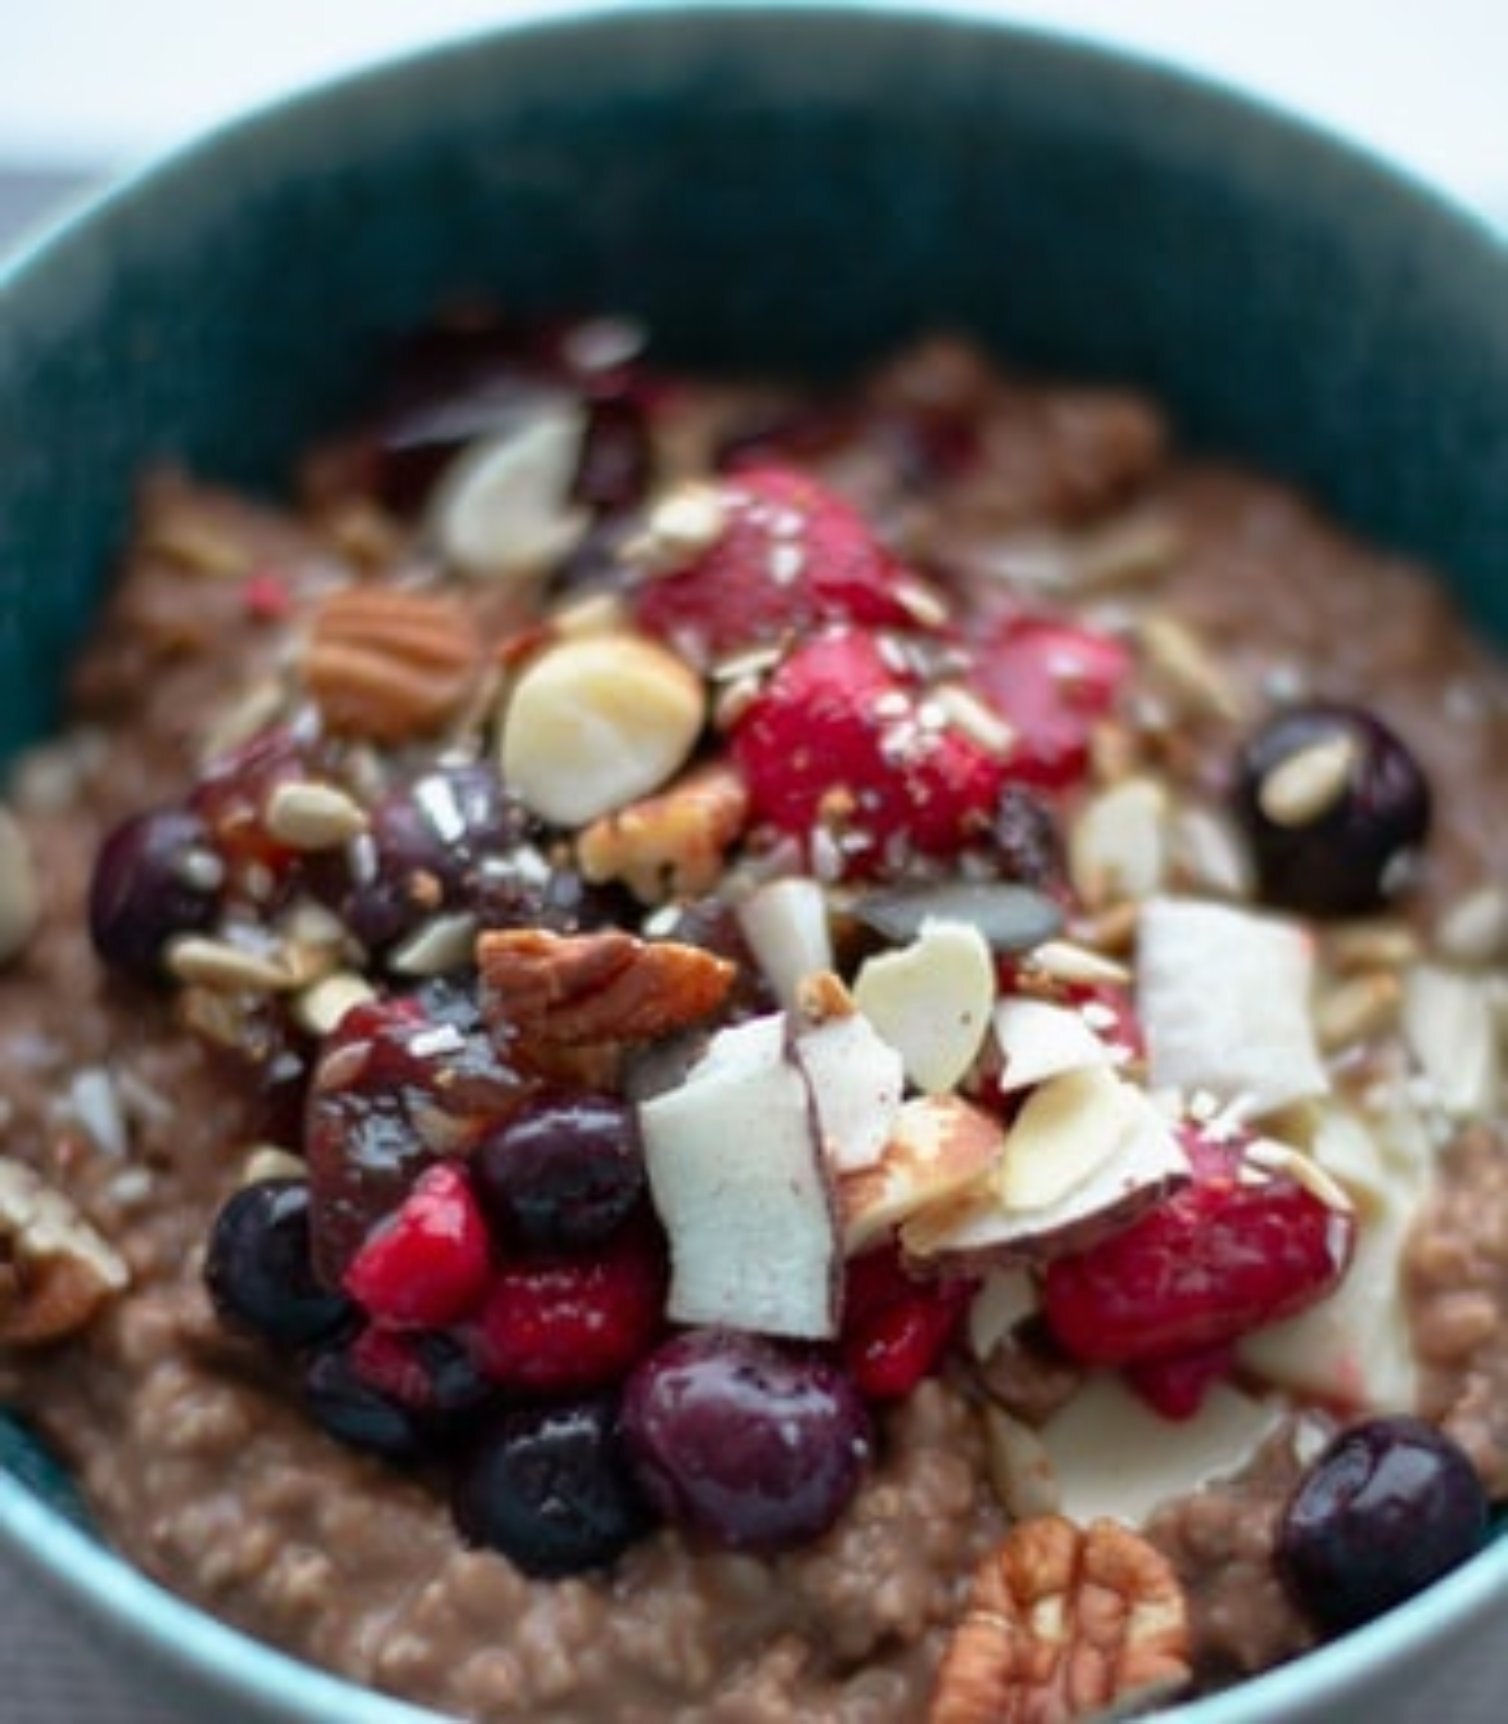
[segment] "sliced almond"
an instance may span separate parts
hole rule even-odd
[[[885,1040],[900,1051],[908,1076],[921,1090],[937,1095],[952,1089],[973,1065],[988,1029],[996,992],[995,969],[987,942],[971,924],[937,920],[925,923],[917,940],[902,950],[872,957],[862,966],[854,984],[854,1000]]]
[[[1068,837],[1069,876],[1084,903],[1092,909],[1127,899],[1140,902],[1164,886],[1169,866],[1169,799],[1164,785],[1146,775],[1126,778],[1088,801],[1071,825]]]
[[[271,993],[292,991],[299,980],[281,956],[252,951],[223,939],[191,935],[178,937],[169,944],[165,956],[166,968],[181,984],[227,993]]]
[[[1066,1073],[1116,1063],[1116,1051],[1093,1030],[1079,1010],[1026,996],[1012,996],[999,1001],[993,1015],[994,1034],[1003,1061],[999,1082],[1002,1092],[1011,1093]]]
[[[1138,636],[1150,670],[1182,710],[1194,716],[1209,716],[1237,723],[1245,716],[1245,704],[1240,691],[1216,655],[1193,629],[1176,617],[1161,611],[1146,615],[1138,624]]]
[[[918,1098],[902,1104],[882,1157],[871,1167],[839,1178],[838,1193],[846,1255],[855,1255],[912,1216],[972,1188],[995,1164],[1003,1148],[1004,1132],[995,1118],[953,1096]]]
[[[526,665],[507,705],[499,741],[504,779],[532,811],[553,824],[576,827],[610,813],[664,786],[688,759],[706,720],[705,694],[699,678],[678,656],[641,636],[623,633],[578,637],[550,647]]]
[[[741,930],[777,1000],[789,1010],[797,1005],[801,983],[809,976],[832,970],[834,960],[826,895],[818,882],[804,876],[765,883],[737,906],[737,915]]]
[[[900,1054],[879,1036],[863,1014],[855,1011],[843,1016],[835,1016],[797,1035],[793,1052],[809,1083],[827,1162],[836,1173],[852,1173],[875,1165],[881,1158],[894,1130],[904,1090],[904,1074]]]
[[[650,574],[668,574],[686,567],[719,540],[728,524],[728,507],[721,488],[699,481],[687,481],[664,494],[650,509],[643,531],[625,548],[629,560]]]
[[[294,849],[316,851],[337,848],[368,829],[368,814],[354,798],[338,787],[314,781],[295,781],[279,784],[269,796],[265,811],[265,825],[271,836]]]
[[[1061,1505],[1061,1493],[1051,1456],[1039,1433],[998,1406],[986,1406],[984,1413],[986,1459],[991,1485],[1010,1518],[1018,1522],[1057,1512]]]
[[[1003,1205],[1011,1211],[1043,1211],[1057,1205],[1109,1162],[1121,1148],[1131,1120],[1134,1092],[1101,1067],[1090,1067],[1059,1075],[1033,1089],[1007,1134],[1005,1150],[992,1176],[992,1186]]]
[[[970,1350],[976,1360],[984,1360],[1024,1321],[1035,1313],[1038,1303],[1035,1283],[1030,1272],[1020,1267],[993,1269],[986,1274],[970,1305],[966,1326]]]
[[[570,491],[579,463],[586,427],[585,411],[577,404],[564,399],[544,403],[521,424],[465,450],[440,481],[432,513],[433,532],[446,563],[465,575],[486,580],[528,582],[544,573],[577,545],[590,520],[586,511],[570,502]]]
[[[1490,885],[1479,888],[1456,901],[1442,916],[1436,931],[1436,943],[1442,956],[1454,963],[1469,967],[1491,965],[1508,956],[1508,890]]]
[[[1417,964],[1406,973],[1402,1011],[1404,1039],[1431,1086],[1433,1101],[1451,1118],[1491,1117],[1499,1108],[1502,1082],[1501,1058],[1491,989],[1480,975],[1432,964]]]
[[[1091,986],[1122,986],[1132,981],[1131,973],[1126,964],[1073,941],[1056,939],[1044,941],[1023,956],[1023,967],[1027,973],[1057,984]]]
[[[0,806],[0,966],[17,957],[29,941],[40,920],[41,909],[39,888],[29,846],[19,824],[5,807]]]
[[[295,996],[291,1008],[294,1018],[303,1029],[316,1036],[327,1036],[335,1030],[348,1011],[375,998],[375,991],[365,977],[349,971],[328,974]]]
[[[1171,865],[1174,876],[1201,894],[1246,902],[1255,894],[1255,871],[1250,851],[1233,822],[1221,812],[1196,804],[1182,804],[1174,811],[1171,827]]]
[[[1314,1015],[1315,1027],[1320,1046],[1329,1054],[1375,1037],[1391,1029],[1397,1020],[1403,991],[1399,977],[1391,970],[1363,972],[1347,978],[1323,994],[1317,1002]]]
[[[1258,789],[1257,800],[1262,813],[1277,826],[1293,827],[1308,825],[1322,817],[1343,798],[1359,760],[1360,743],[1348,730],[1303,747],[1267,772]]]

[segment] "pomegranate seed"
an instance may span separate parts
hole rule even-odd
[[[344,1280],[345,1290],[371,1315],[393,1326],[439,1328],[458,1320],[482,1300],[490,1277],[490,1247],[486,1226],[465,1172],[456,1163],[440,1162],[423,1172],[394,1215],[373,1232],[348,1266]]]
[[[848,1267],[845,1289],[845,1318],[840,1347],[843,1362],[858,1391],[871,1400],[895,1400],[909,1394],[940,1362],[975,1291],[975,1283],[964,1279],[921,1283],[906,1274],[893,1247],[886,1246],[856,1259]]]

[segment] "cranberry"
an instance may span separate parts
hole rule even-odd
[[[529,1104],[480,1144],[472,1159],[478,1193],[498,1233],[525,1245],[554,1250],[589,1247],[607,1238],[624,1223],[641,1200],[645,1187],[645,1169],[634,1111],[616,1098],[581,1093],[544,1096]]]
[[[841,1355],[845,1367],[858,1390],[872,1401],[903,1398],[940,1364],[978,1284],[965,1280],[920,1282],[905,1273],[894,1247],[882,1247],[852,1261],[847,1267]]]
[[[587,1392],[619,1383],[653,1347],[663,1329],[667,1271],[664,1243],[648,1224],[627,1226],[589,1255],[528,1257],[502,1264],[494,1275],[488,1295],[471,1328],[474,1355],[482,1372],[500,1387],[517,1393],[558,1394]]]
[[[665,1517],[727,1548],[770,1553],[804,1543],[827,1531],[851,1500],[870,1451],[870,1427],[862,1399],[844,1373],[818,1355],[786,1349],[771,1341],[739,1332],[692,1331],[667,1342],[641,1365],[628,1384],[623,1407],[624,1432],[635,1471],[647,1498]]]
[[[1363,915],[1380,909],[1407,887],[1431,824],[1431,794],[1423,770],[1402,740],[1375,716],[1351,706],[1313,705],[1281,713],[1248,740],[1236,763],[1234,810],[1251,842],[1263,898],[1278,907],[1317,917]],[[1337,745],[1351,752],[1332,796],[1298,818],[1274,808],[1271,797],[1272,775],[1296,757]]]
[[[132,816],[108,834],[98,854],[90,886],[89,927],[96,953],[109,966],[142,979],[159,978],[165,946],[177,935],[206,932],[214,926],[220,907],[223,866],[212,848],[209,832],[199,817],[183,809],[163,808]]]
[[[1376,1418],[1340,1433],[1313,1464],[1289,1502],[1280,1525],[1277,1568],[1285,1586],[1299,1608],[1324,1630],[1341,1632],[1364,1623],[1409,1598],[1472,1556],[1485,1540],[1488,1515],[1487,1497],[1467,1455],[1453,1440],[1426,1422],[1410,1417]]]
[[[348,1266],[344,1279],[345,1289],[368,1314],[394,1327],[441,1328],[456,1321],[478,1303],[487,1287],[491,1267],[489,1236],[465,1169],[454,1162],[441,1162],[422,1173],[395,1213],[376,1226]]]
[[[1071,1355],[1086,1362],[1123,1365],[1164,1358],[1230,1340],[1306,1308],[1333,1288],[1347,1268],[1354,1242],[1354,1217],[1331,1208],[1288,1174],[1264,1171],[1261,1181],[1243,1181],[1243,1149],[1187,1134],[1193,1178],[1175,1194],[1119,1232],[1082,1251],[1057,1258],[1046,1267],[1042,1307],[1055,1336]]]
[[[303,1383],[305,1407],[318,1425],[341,1443],[397,1461],[420,1459],[428,1448],[428,1436],[423,1419],[414,1410],[365,1382],[356,1368],[351,1344],[341,1344],[318,1353],[307,1367]]]
[[[205,1280],[210,1297],[222,1321],[247,1328],[275,1345],[298,1348],[322,1341],[345,1326],[353,1314],[349,1301],[328,1291],[315,1277],[311,1257],[308,1186],[297,1180],[270,1180],[243,1187],[222,1207],[213,1224],[206,1257]]]
[[[616,1409],[611,1399],[592,1399],[552,1406],[514,1409],[499,1416],[477,1440],[453,1479],[452,1509],[459,1530],[469,1543],[499,1551],[526,1574],[553,1579],[609,1565],[649,1529],[652,1521],[625,1464]]]
[[[1234,1346],[1228,1342],[1219,1342],[1191,1351],[1143,1361],[1125,1367],[1125,1377],[1128,1384],[1152,1409],[1171,1421],[1184,1421],[1197,1415],[1210,1389],[1218,1382],[1228,1377],[1235,1360]]]

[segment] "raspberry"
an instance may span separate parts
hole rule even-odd
[[[840,1346],[843,1363],[859,1392],[873,1401],[903,1398],[937,1366],[974,1294],[975,1283],[964,1280],[918,1282],[906,1274],[893,1247],[883,1247],[856,1259],[848,1267],[845,1288],[845,1316]]]
[[[423,1172],[396,1212],[371,1234],[345,1271],[344,1289],[371,1315],[393,1326],[439,1328],[456,1321],[480,1301],[487,1289],[490,1271],[490,1248],[486,1226],[465,1172],[454,1163],[440,1162]]]
[[[1251,1330],[1299,1312],[1329,1292],[1344,1274],[1354,1243],[1354,1218],[1331,1208],[1286,1173],[1264,1173],[1261,1181],[1243,1182],[1242,1146],[1215,1143],[1192,1132],[1185,1134],[1195,1176],[1171,1198],[1118,1233],[1085,1250],[1050,1263],[1044,1278],[1043,1309],[1051,1330],[1069,1352],[1087,1362],[1120,1365],[1162,1359],[1234,1340]]]
[[[894,871],[904,863],[907,849],[934,856],[950,856],[989,824],[1001,785],[1002,764],[965,732],[953,728],[916,682],[891,668],[872,636],[838,629],[797,648],[739,718],[731,739],[732,755],[747,779],[754,815],[791,834],[809,838],[820,827],[833,831],[847,873]]]
[[[1206,1347],[1164,1358],[1146,1360],[1126,1367],[1125,1376],[1128,1385],[1155,1411],[1171,1421],[1187,1420],[1197,1415],[1210,1388],[1230,1373],[1235,1357],[1233,1344],[1221,1342]]]
[[[1007,764],[1007,778],[1049,791],[1061,791],[1078,782],[1087,770],[1090,740],[1096,724],[1111,713],[1131,668],[1130,654],[1120,641],[1082,626],[1043,617],[1011,616],[975,645],[974,687],[1010,724],[1017,737]]]
[[[555,1255],[521,1259],[501,1265],[471,1331],[472,1352],[483,1374],[506,1391],[547,1394],[584,1392],[617,1383],[649,1352],[661,1334],[667,1276],[663,1244],[651,1229],[630,1224],[590,1256],[570,1257]]]
[[[728,518],[718,539],[688,567],[650,581],[639,593],[635,608],[638,626],[670,643],[694,661],[707,663],[753,645],[780,641],[828,622],[853,622],[875,627],[915,627],[914,621],[896,595],[903,573],[895,559],[875,541],[861,517],[849,505],[804,474],[772,466],[745,470],[721,487]]]

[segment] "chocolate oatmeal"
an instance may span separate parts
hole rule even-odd
[[[404,350],[371,417],[308,458],[294,504],[261,503],[175,472],[148,479],[116,593],[74,676],[70,726],[14,764],[0,830],[0,1393],[58,1446],[111,1540],[148,1572],[229,1622],[356,1681],[473,1720],[1073,1720],[1112,1704],[1150,1709],[1264,1670],[1377,1615],[1473,1555],[1508,1484],[1508,1267],[1503,1050],[1508,1008],[1508,680],[1420,571],[1356,542],[1275,483],[1180,456],[1155,406],[1124,393],[1019,382],[958,341],[929,340],[840,395],[697,381],[658,370],[634,327],[609,320],[526,331],[486,320],[436,328]],[[1402,1526],[1373,1506],[1400,1475],[1415,1481]]]

